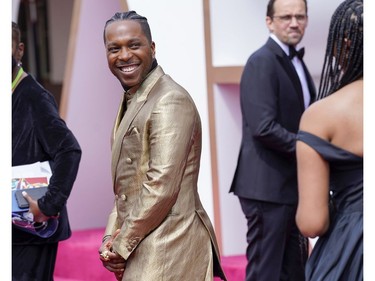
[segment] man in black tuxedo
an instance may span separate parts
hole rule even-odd
[[[246,281],[278,281],[282,280],[297,281],[304,281],[304,267],[307,257],[307,240],[301,236],[295,222],[295,215],[298,197],[297,190],[297,183],[295,145],[300,118],[305,109],[315,98],[315,86],[307,69],[302,60],[303,50],[295,51],[297,45],[303,37],[307,22],[307,0],[270,0],[267,7],[266,23],[271,35],[265,45],[251,55],[246,64],[241,78],[240,89],[240,98],[243,121],[243,136],[236,170],[230,191],[239,197],[240,203],[248,222],[247,243],[247,256]]]

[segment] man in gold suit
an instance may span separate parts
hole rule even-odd
[[[125,91],[114,126],[112,138],[112,171],[115,205],[110,215],[99,252],[103,265],[110,271],[115,273],[117,280],[136,281],[162,280],[167,281],[190,281],[213,280],[215,275],[227,280],[220,264],[220,256],[214,231],[209,218],[201,203],[197,190],[201,151],[201,123],[199,114],[193,101],[188,92],[163,71],[155,59],[155,44],[152,40],[150,28],[146,18],[133,11],[117,13],[107,21],[104,30],[104,39],[109,69],[117,77]]]

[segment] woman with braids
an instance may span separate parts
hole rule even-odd
[[[297,224],[302,234],[307,237],[319,237],[306,265],[306,280],[335,281],[352,281],[363,280],[363,0],[349,0],[341,3],[334,13],[331,20],[326,51],[318,97],[317,101],[304,112],[300,124],[300,128],[297,138],[297,151],[299,200],[296,218]]]

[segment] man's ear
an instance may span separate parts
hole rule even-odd
[[[273,21],[271,17],[267,16],[266,17],[265,22],[266,20],[266,25],[271,33],[273,32]]]
[[[155,43],[153,40],[151,43],[152,57],[154,60],[155,58],[155,54],[156,52],[155,47]]]
[[[17,49],[14,56],[17,61],[19,62],[21,61],[24,54],[24,49],[25,47],[24,42],[23,44],[22,42],[18,44]]]

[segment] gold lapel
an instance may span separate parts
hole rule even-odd
[[[116,168],[121,152],[121,150],[123,143],[122,141],[131,124],[135,117],[146,101],[146,99],[142,99],[140,100],[136,97],[138,93],[136,93],[136,96],[132,99],[134,99],[130,104],[129,108],[126,110],[125,114],[120,122],[118,127],[115,133],[114,134],[114,140],[112,148],[112,175],[114,175],[113,179],[115,179],[115,172]]]
[[[116,133],[121,122],[123,116],[126,109],[125,100],[126,100],[125,95],[124,93],[123,96],[121,100],[120,106],[118,110],[114,126],[112,131],[111,142],[111,147],[112,147],[115,137]]]
[[[161,67],[159,65],[144,81],[133,97],[133,99],[125,113],[121,121],[117,119],[120,119],[120,114],[121,110],[119,110],[117,117],[113,134],[114,141],[112,147],[112,168],[113,184],[116,177],[115,173],[121,152],[122,145],[124,136],[128,130],[134,119],[145,103],[151,90],[158,80],[164,73]]]

